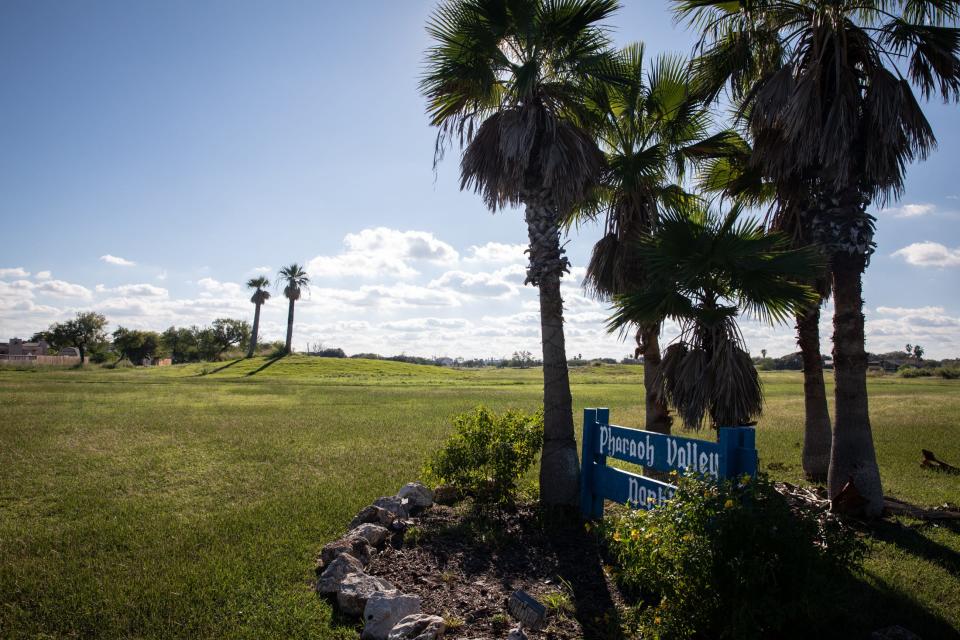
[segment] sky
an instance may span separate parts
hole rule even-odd
[[[314,345],[390,355],[501,357],[521,349],[540,353],[537,291],[523,285],[525,226],[518,209],[490,214],[476,194],[460,191],[456,149],[433,171],[434,130],[429,127],[417,85],[428,40],[423,26],[435,2],[417,0],[341,3],[291,0],[119,1],[4,0],[0,10],[0,339],[24,337],[86,309],[105,313],[111,326],[160,330],[172,325],[204,325],[221,316],[253,320],[246,280],[295,261],[306,263],[313,284],[296,308],[295,350]],[[956,104],[925,105],[940,147],[927,161],[910,166],[902,200],[878,211],[877,248],[864,279],[868,350],[881,353],[919,342],[933,358],[960,357],[960,120]],[[584,264],[602,229],[587,225],[564,239],[573,267],[563,286],[568,356],[621,358],[633,351],[633,343],[603,329],[609,310],[580,290]],[[666,1],[626,0],[610,24],[617,45],[643,40],[649,55],[689,52],[696,35],[673,23]],[[751,352],[778,355],[796,350],[792,326],[771,327],[746,319],[742,328]],[[277,290],[263,310],[261,335],[268,340],[283,339],[287,303]],[[830,307],[822,324],[823,352],[830,352]]]

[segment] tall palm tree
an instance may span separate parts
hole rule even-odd
[[[810,480],[823,481],[827,479],[831,447],[832,429],[825,388],[819,331],[820,308],[830,295],[829,276],[826,265],[819,273],[806,274],[803,280],[820,294],[820,304],[800,309],[796,315],[797,343],[801,351],[804,379],[804,434],[801,461],[805,476]],[[745,142],[741,152],[728,154],[706,161],[698,177],[698,185],[702,192],[726,196],[744,205],[768,207],[770,228],[787,233],[796,248],[807,246],[819,251],[818,246],[805,237],[803,226],[797,224],[800,218],[795,212],[795,207],[804,207],[788,193],[781,199],[777,197],[776,189],[751,163],[752,148]]]
[[[527,283],[539,288],[543,358],[545,429],[540,475],[541,502],[548,506],[577,506],[579,474],[565,346],[560,279],[570,266],[559,239],[563,217],[588,193],[598,180],[605,159],[590,134],[579,125],[583,116],[581,87],[588,78],[609,77],[615,68],[606,52],[609,41],[601,24],[619,5],[613,0],[444,0],[434,12],[426,28],[434,44],[428,49],[421,89],[427,99],[431,124],[438,127],[436,163],[455,139],[463,150],[461,162],[461,188],[477,191],[491,210],[524,204],[529,239]]]
[[[648,70],[645,66],[643,43],[635,43],[618,53],[625,82],[591,82],[585,93],[591,112],[592,127],[607,158],[607,167],[595,195],[574,211],[574,220],[605,218],[605,235],[595,244],[583,284],[596,297],[608,301],[614,296],[637,288],[645,277],[644,265],[636,261],[630,245],[641,237],[655,232],[660,209],[674,210],[690,203],[694,198],[680,187],[686,165],[712,155],[726,154],[743,142],[736,133],[727,130],[710,136],[711,115],[702,104],[691,100],[687,88],[687,62],[679,57],[663,56],[654,60]],[[646,414],[646,429],[669,434],[672,421],[665,400],[656,391],[655,383],[661,359],[659,340],[660,322],[637,326],[637,353],[643,355]]]
[[[246,286],[251,289],[255,290],[250,300],[255,306],[255,314],[252,329],[250,343],[247,355],[248,358],[253,357],[256,350],[258,336],[260,315],[261,307],[271,296],[270,292],[266,290],[270,285],[270,281],[264,276],[258,276],[247,281]]]
[[[871,201],[883,204],[902,195],[906,164],[926,157],[936,140],[913,91],[916,86],[925,98],[937,93],[947,100],[960,100],[960,33],[957,28],[960,2],[953,0],[674,0],[677,12],[705,33],[696,67],[702,94],[715,96],[728,84],[751,128],[755,142],[753,160],[777,186],[778,194],[794,193],[809,204],[798,213],[812,240],[821,246],[829,257],[834,306],[835,417],[828,482],[832,498],[849,482],[865,500],[865,514],[878,516],[883,507],[883,494],[870,425],[866,384],[862,276],[874,247],[875,219],[865,212]]]
[[[289,300],[285,349],[285,353],[289,355],[292,351],[292,339],[295,302],[300,299],[302,290],[308,287],[310,280],[302,265],[296,263],[281,268],[278,273],[277,286],[284,285],[283,294]]]
[[[762,386],[737,325],[737,316],[744,312],[771,323],[782,323],[801,308],[818,302],[817,292],[797,279],[805,273],[820,266],[819,254],[808,249],[793,249],[786,234],[765,233],[762,224],[752,219],[738,220],[740,207],[734,207],[724,216],[703,208],[678,213],[670,211],[663,213],[657,233],[643,237],[631,249],[648,273],[637,290],[615,296],[610,326],[613,331],[637,322],[658,324],[669,318],[680,324],[679,340],[667,348],[656,383],[657,393],[673,403],[687,428],[699,429],[707,415],[715,427],[747,425],[762,412]]]

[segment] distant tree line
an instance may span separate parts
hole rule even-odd
[[[80,312],[73,319],[52,324],[45,330],[36,333],[30,338],[34,341],[44,340],[55,352],[67,347],[77,348],[82,364],[89,360],[95,363],[126,360],[136,365],[158,358],[170,358],[176,363],[219,360],[231,349],[246,349],[250,342],[251,328],[248,322],[229,318],[217,318],[209,326],[171,327],[162,332],[135,329],[119,326],[109,335],[106,330],[108,322],[104,315],[96,312]],[[268,350],[282,348],[282,343],[263,345]]]

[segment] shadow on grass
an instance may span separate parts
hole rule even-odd
[[[263,371],[271,366],[278,361],[283,359],[287,354],[283,353],[275,356],[269,356],[265,363],[256,369],[244,375],[247,377],[251,377]]]
[[[212,370],[208,371],[202,371],[196,375],[203,376],[215,374],[220,372],[233,366],[237,364],[243,360],[243,358],[238,358]]]
[[[890,584],[875,574],[865,572],[863,576],[848,575],[840,580],[834,593],[830,594],[835,600],[828,615],[821,615],[814,629],[797,630],[787,637],[850,638],[869,638],[872,632],[896,625],[903,627],[924,639],[937,639],[960,638],[960,630],[953,627],[951,623],[921,606],[911,594]]]
[[[960,574],[960,553],[923,535],[923,530],[934,525],[929,523],[912,526],[905,526],[897,522],[881,521],[872,525],[870,529],[870,534],[874,539],[894,545],[906,552],[919,558],[925,559],[943,567],[948,571],[955,574]],[[955,533],[960,532],[960,522],[954,521],[941,521],[936,524]]]

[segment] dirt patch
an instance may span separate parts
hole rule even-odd
[[[397,535],[393,544],[372,559],[367,572],[387,579],[404,592],[420,595],[424,612],[443,616],[451,625],[445,638],[504,638],[515,622],[508,614],[507,601],[515,590],[522,589],[548,607],[547,622],[542,630],[528,632],[528,637],[548,639],[611,638],[617,635],[617,613],[621,600],[615,586],[604,571],[597,540],[579,524],[547,524],[531,507],[523,507],[512,513],[481,521],[464,509],[436,505],[411,521],[402,542]]]

